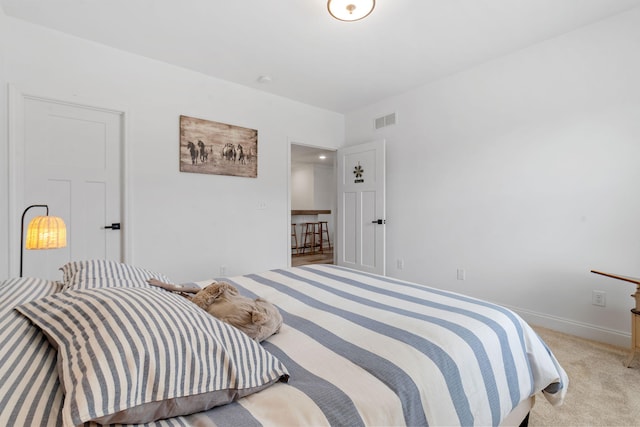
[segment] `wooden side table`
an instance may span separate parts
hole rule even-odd
[[[640,278],[625,276],[593,270],[590,272],[621,280],[626,281],[637,285],[636,293],[630,296],[635,297],[636,306],[631,312],[632,329],[631,336],[632,340],[630,354],[625,364],[626,367],[629,367],[633,360],[638,350],[640,350]]]
[[[625,364],[626,368],[630,366],[638,350],[640,350],[640,310],[635,309],[631,309],[632,316],[632,335],[631,352]]]

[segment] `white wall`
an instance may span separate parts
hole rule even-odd
[[[332,166],[320,165],[315,165],[314,170],[314,204],[316,209],[326,210],[327,209],[331,211],[331,214],[322,214],[318,215],[318,221],[327,221],[327,229],[332,246],[335,242],[334,235],[335,226],[334,219],[336,217],[337,201],[337,189],[336,168]]]
[[[8,169],[7,118],[7,87],[4,78],[7,73],[5,65],[5,47],[8,42],[7,19],[0,4],[0,112],[0,217],[0,279],[7,277],[9,269],[9,247],[8,243],[9,229],[8,216],[9,218],[8,193]]]
[[[314,194],[314,169],[312,164],[306,163],[299,163],[291,165],[291,210],[311,210],[315,209]]]
[[[330,210],[332,214],[321,214],[317,216],[317,221],[327,221],[327,230],[329,234],[329,238],[332,246],[334,241],[335,218],[337,206],[337,187],[335,167],[317,164],[298,162],[291,165],[291,206],[292,210]],[[309,221],[315,221],[314,219],[308,218]]]
[[[333,211],[336,204],[336,181],[335,168],[332,166],[321,165],[310,163],[297,162],[291,166],[291,199],[292,209],[299,210],[329,209]]]
[[[176,281],[204,279],[220,275],[220,266],[225,266],[227,274],[238,274],[286,266],[289,258],[288,177],[289,135],[325,148],[338,148],[344,141],[344,117],[340,114],[312,107],[162,63],[119,51],[10,18],[0,13],[0,71],[0,123],[7,124],[6,85],[11,84],[24,93],[125,111],[129,179],[126,183],[130,196],[130,223],[123,223],[133,244],[127,260],[131,263],[164,272]],[[257,179],[210,175],[180,173],[178,166],[179,117],[182,114],[257,129],[259,136],[259,163]],[[2,237],[0,248],[0,280],[17,271],[17,264],[9,267],[8,256],[7,229],[19,229],[19,224],[7,224],[7,155],[2,155],[0,162],[0,230]],[[7,139],[4,130],[0,135],[0,153],[7,153]],[[266,202],[266,209],[256,209],[261,202]],[[11,207],[21,212],[23,207]]]
[[[627,346],[629,341],[632,284],[590,274],[592,268],[640,277],[640,51],[640,9],[636,9],[392,98],[346,115],[347,145],[385,137],[387,141],[387,274],[485,298],[516,308],[534,323]],[[396,111],[398,124],[373,132],[372,119]],[[593,289],[607,291],[607,306],[603,308],[590,304]],[[459,268],[466,270],[466,281],[455,280]],[[397,270],[397,259],[405,260],[405,269]]]

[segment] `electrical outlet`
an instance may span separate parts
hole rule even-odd
[[[257,205],[257,209],[259,210],[263,210],[267,208],[267,204],[266,201],[258,201]]]
[[[606,305],[606,292],[602,291],[594,290],[592,292],[592,305],[605,307]]]
[[[221,267],[220,265],[220,274],[221,276],[225,276],[226,274],[226,266],[222,265]]]
[[[404,260],[402,259],[397,259],[397,269],[399,270],[403,270],[404,268]]]
[[[457,280],[465,280],[466,277],[466,273],[464,269],[457,269]]]

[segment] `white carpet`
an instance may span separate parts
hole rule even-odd
[[[564,404],[559,407],[552,407],[540,393],[536,398],[536,403],[531,413],[529,425],[533,427],[540,426],[640,426],[640,353],[636,356],[630,368],[623,366],[629,354],[629,349],[616,347],[564,334],[538,327],[534,328],[553,352],[569,376],[569,386]]]

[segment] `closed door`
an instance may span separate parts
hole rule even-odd
[[[95,258],[121,260],[122,247],[120,230],[106,229],[105,226],[120,222],[122,205],[121,182],[122,113],[113,111],[25,96],[23,100],[24,122],[22,166],[17,172],[23,184],[22,206],[17,207],[20,211],[30,204],[49,204],[49,215],[62,217],[67,226],[68,247],[60,249],[35,251],[24,250],[23,275],[47,278],[60,278],[58,268],[70,260],[89,259]],[[33,208],[25,218],[25,228],[32,217],[46,214],[43,208]]]
[[[385,269],[385,140],[338,149],[338,236],[340,240],[337,246],[337,264],[363,271],[384,275]]]

